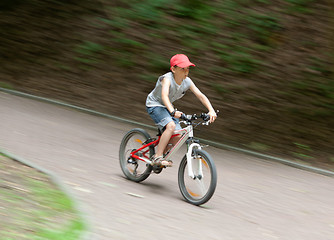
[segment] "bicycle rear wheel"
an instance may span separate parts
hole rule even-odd
[[[119,156],[120,165],[123,173],[129,179],[136,182],[140,182],[146,179],[150,174],[152,170],[152,166],[142,161],[130,157],[130,153],[144,145],[147,144],[147,140],[150,139],[150,136],[144,129],[136,128],[129,131],[123,138],[120,145]],[[155,151],[153,145],[148,149],[146,148],[136,153],[138,156],[145,157],[145,156],[149,158],[153,155]]]
[[[197,150],[193,152],[191,160],[192,162],[193,172],[195,176],[194,179],[188,176],[188,167],[186,154],[182,159],[179,167],[178,176],[178,182],[181,193],[186,200],[191,203],[195,205],[200,205],[206,203],[214,194],[217,182],[217,176],[215,164],[210,156],[206,151],[201,150]]]

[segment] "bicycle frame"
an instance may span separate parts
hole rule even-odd
[[[182,135],[178,141],[173,147],[167,154],[164,158],[169,161],[176,152],[187,140],[188,139],[193,137],[193,125],[189,125],[184,128],[180,130],[175,131],[171,138]],[[152,163],[148,156],[146,155],[150,152],[150,148],[153,144],[154,147],[157,146],[160,140],[161,136],[159,136],[159,138],[153,141],[146,144],[132,152],[131,151],[130,157],[147,163],[147,164],[151,164]],[[195,179],[196,177],[193,171],[192,156],[191,156],[194,149],[194,148],[198,149],[202,149],[201,148],[200,144],[192,142],[192,143],[188,145],[188,149],[186,155],[187,158],[188,172],[189,177]],[[202,167],[199,159],[198,169],[198,173],[199,175],[203,175],[202,171]],[[135,155],[139,152],[140,152],[142,156]]]

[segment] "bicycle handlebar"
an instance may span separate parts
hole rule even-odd
[[[202,113],[199,115],[195,114],[191,115],[187,115],[183,113],[180,118],[181,119],[187,122],[192,122],[194,120],[198,120],[196,119],[201,118],[203,121],[208,122],[210,119],[210,115],[206,113]],[[217,116],[219,112],[219,111],[218,109],[216,112]]]

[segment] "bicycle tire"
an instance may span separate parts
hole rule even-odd
[[[120,145],[119,154],[119,158],[121,169],[124,175],[129,179],[136,182],[140,182],[148,178],[151,173],[152,169],[151,165],[139,160],[130,159],[130,153],[134,150],[140,148],[144,144],[146,144],[148,139],[151,139],[150,135],[143,129],[139,128],[135,128],[126,133],[123,138]],[[149,157],[153,156],[155,152],[153,145],[149,149]],[[138,168],[140,168],[140,172],[139,173]]]
[[[217,175],[216,168],[214,162],[211,157],[206,151],[200,150],[194,150],[192,156],[192,161],[197,160],[197,164],[202,164],[202,168],[203,176],[198,175],[197,179],[193,179],[188,176],[187,161],[186,154],[181,161],[178,172],[178,182],[181,193],[185,200],[190,203],[198,206],[203,204],[210,200],[214,193],[216,188],[217,182]],[[193,163],[194,172],[198,171],[198,165],[196,170],[196,168]],[[208,184],[207,184],[203,181],[208,181]],[[202,188],[205,187],[205,189]]]

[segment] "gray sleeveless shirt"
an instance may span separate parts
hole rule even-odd
[[[166,80],[170,81],[169,93],[168,97],[169,97],[171,103],[172,103],[178,99],[180,99],[190,87],[192,83],[192,80],[188,77],[184,79],[180,85],[177,84],[174,79],[173,74],[172,72],[168,72],[158,78],[155,88],[152,91],[148,96],[146,100],[146,106],[149,107],[154,107],[156,106],[165,107],[165,106],[161,98],[161,92],[162,88],[161,81],[165,78],[167,79]]]

